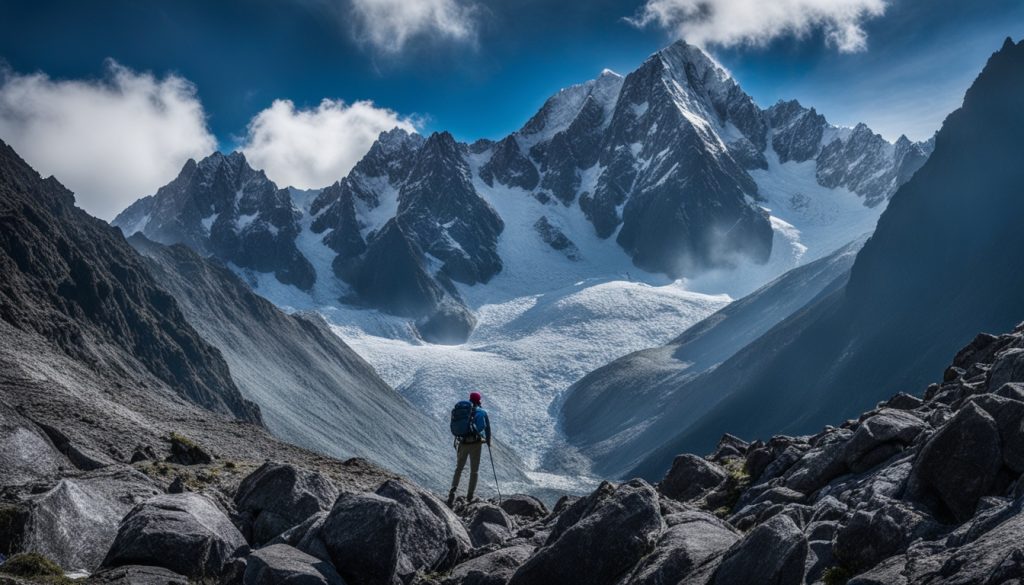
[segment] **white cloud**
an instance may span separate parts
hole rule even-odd
[[[326,186],[343,177],[368,150],[381,132],[400,127],[411,132],[416,131],[410,119],[401,117],[393,111],[375,106],[371,101],[359,101],[347,106],[344,102],[324,99],[315,109],[300,110],[289,100],[275,100],[271,106],[257,114],[251,121],[241,149],[254,167],[264,169],[268,176],[280,186],[293,186],[301,188],[318,188]]]
[[[350,4],[353,31],[357,39],[387,53],[396,53],[401,51],[409,40],[418,37],[441,38],[460,41],[475,41],[477,22],[477,6],[465,0],[349,0]]]
[[[867,36],[862,26],[865,20],[883,15],[888,0],[647,0],[637,15],[627,20],[637,26],[656,25],[673,31],[678,37],[698,45],[732,46],[745,44],[762,45],[777,38],[790,35],[802,37],[817,29],[823,30],[828,43],[842,52],[863,51],[866,47]]]
[[[90,213],[108,220],[137,198],[151,193],[174,178],[187,159],[207,155],[216,148],[216,141],[207,128],[205,115],[193,84],[173,74],[159,79],[148,73],[138,73],[108,60],[106,77],[101,80],[55,80],[42,73],[24,74],[0,71],[0,137],[7,142],[30,164],[44,176],[52,174],[75,193],[78,204]]]

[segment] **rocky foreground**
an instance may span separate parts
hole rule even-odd
[[[30,452],[40,466],[53,439],[11,418],[2,422],[9,438],[0,457],[4,502],[0,510],[0,551],[11,556],[0,571],[55,571],[38,552],[66,570],[85,569],[88,583],[347,583],[351,585],[726,584],[1020,584],[1024,573],[1024,323],[1011,333],[998,336],[982,334],[959,352],[939,383],[928,386],[922,399],[902,392],[858,418],[808,437],[779,436],[749,444],[727,434],[711,456],[680,455],[660,484],[634,480],[616,485],[606,482],[584,498],[564,497],[550,510],[529,496],[511,496],[500,502],[459,503],[450,511],[437,496],[403,479],[367,473],[363,482],[338,482],[339,473],[269,461],[254,470],[216,459],[185,437],[171,437],[170,456],[72,473],[53,483],[19,482],[29,461],[11,456]],[[21,582],[23,577],[3,576],[0,582]]]

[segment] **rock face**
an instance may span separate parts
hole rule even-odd
[[[46,555],[67,570],[82,570],[90,572],[99,567],[118,533],[120,519],[137,504],[159,493],[154,484],[145,476],[133,469],[113,467],[59,480],[51,489],[28,499],[24,528],[18,539],[20,548]]]
[[[1024,235],[1010,226],[1007,218],[1024,214],[1024,205],[1013,185],[1024,183],[1024,156],[1016,144],[1024,129],[1024,119],[1016,98],[1024,93],[1024,46],[1011,42],[993,56],[966,95],[963,107],[949,116],[935,140],[935,151],[914,177],[897,191],[880,219],[876,231],[857,256],[845,287],[823,296],[755,341],[710,372],[687,383],[679,395],[719,395],[724,387],[730,393],[696,420],[689,420],[633,470],[644,477],[659,477],[678,451],[707,451],[725,430],[763,436],[774,432],[807,433],[837,416],[856,416],[896,390],[921,387],[955,350],[981,330],[1007,330],[1021,319],[1018,298],[1010,293],[1024,286],[1019,257],[1005,252],[1024,247]],[[956,279],[941,287],[936,284],[948,280],[950,266],[961,266]],[[951,227],[943,210],[956,210],[957,222]],[[992,262],[978,263],[976,258],[990,258]]]
[[[156,496],[135,507],[122,521],[116,537],[102,565],[110,567],[136,564],[162,567],[195,579],[219,577],[231,559],[246,552],[248,547],[243,537],[222,511],[206,497],[191,493]]]
[[[0,272],[6,285],[0,296],[3,300],[0,316],[5,340],[26,339],[5,349],[10,352],[41,339],[56,346],[67,358],[91,365],[96,372],[142,369],[175,389],[184,398],[206,408],[251,421],[259,421],[258,407],[243,399],[230,378],[228,368],[216,350],[208,344],[187,323],[174,299],[161,289],[117,231],[75,207],[72,194],[52,178],[43,180],[5,144],[0,143],[0,205],[5,212],[0,219]]]
[[[156,194],[139,200],[116,217],[111,224],[121,228],[127,237],[139,231],[151,240],[168,245],[182,243],[206,255],[212,254],[241,267],[261,272],[272,272],[282,283],[294,285],[302,289],[310,289],[317,278],[313,267],[296,247],[295,238],[299,234],[298,214],[293,208],[288,190],[280,189],[260,171],[253,170],[239,151],[226,156],[217,152],[197,163],[190,158],[174,181],[158,190]]]

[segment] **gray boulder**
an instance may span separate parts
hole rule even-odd
[[[972,397],[972,401],[980,407],[994,419],[1000,434],[1003,459],[1005,465],[1017,474],[1024,473],[1024,402],[1010,398],[989,394]]]
[[[845,459],[845,439],[853,436],[851,432],[844,429],[833,432],[835,436],[830,442],[824,443],[805,453],[785,474],[785,486],[809,495],[823,487],[832,480],[848,471]]]
[[[833,550],[836,558],[847,568],[860,572],[872,568],[883,560],[906,549],[915,535],[915,530],[923,521],[922,516],[895,503],[879,509],[870,511],[861,510],[854,513],[851,518],[839,527],[834,539]]]
[[[374,493],[345,494],[338,499],[319,531],[319,535],[333,564],[345,580],[354,585],[397,584],[407,582],[419,571],[442,572],[451,569],[471,547],[469,536],[459,520],[443,503],[427,492],[401,481],[389,480]]]
[[[690,501],[701,497],[720,485],[724,482],[728,475],[722,467],[712,462],[691,454],[684,454],[676,457],[671,468],[658,486],[659,491],[666,496],[681,501]]]
[[[144,565],[162,567],[194,579],[217,578],[233,558],[246,552],[248,547],[242,535],[223,512],[211,501],[202,495],[191,493],[158,495],[136,506],[122,520],[116,537],[103,563],[105,567],[132,565]]]
[[[713,585],[797,585],[802,584],[808,550],[808,544],[802,532],[787,515],[776,515],[753,530],[746,538],[732,547],[720,564],[713,577]]]
[[[506,585],[509,579],[519,566],[531,556],[534,550],[532,546],[521,545],[500,549],[469,560],[457,566],[441,581],[441,585]]]
[[[523,494],[513,494],[502,499],[500,506],[506,513],[518,519],[528,521],[541,519],[548,515],[548,511],[545,505],[535,497]]]
[[[516,529],[515,522],[502,508],[488,503],[481,503],[471,507],[466,525],[473,545],[477,547],[493,544],[499,544],[511,537]]]
[[[949,511],[959,523],[971,518],[981,497],[989,494],[1003,460],[998,429],[994,419],[972,402],[967,402],[960,411],[925,443],[913,466],[909,480],[908,493],[912,498],[922,499],[927,503],[936,500]]]
[[[344,585],[344,581],[333,567],[328,563],[284,544],[276,544],[254,551],[247,559],[242,585]]]
[[[41,553],[52,559],[66,570],[81,570],[92,572],[100,565],[118,533],[120,521],[135,505],[161,492],[146,476],[132,468],[119,466],[99,470],[61,480],[53,487],[40,494],[31,496],[26,503],[26,521],[20,538],[22,550]]]
[[[889,408],[884,408],[876,414],[864,420],[858,427],[844,448],[843,457],[846,464],[853,472],[866,470],[884,461],[907,445],[911,444],[918,435],[928,427],[927,423],[910,412]]]
[[[987,386],[990,391],[994,391],[1000,388],[1005,384],[1015,382],[1024,382],[1024,348],[1018,347],[1014,347],[1000,352],[988,373]]]
[[[242,481],[235,496],[235,505],[244,518],[243,530],[254,545],[262,545],[283,532],[301,523],[318,512],[329,510],[338,496],[338,490],[325,475],[286,464],[267,462]]]
[[[664,585],[684,582],[693,570],[710,558],[726,550],[740,538],[739,533],[717,518],[707,513],[692,510],[674,515],[665,521],[672,525],[663,533],[656,546],[654,552],[644,558],[625,581],[625,585]]]
[[[189,585],[189,578],[167,569],[160,567],[129,565],[120,567],[108,568],[89,576],[87,583],[91,584],[114,585]]]
[[[15,486],[55,477],[59,474],[62,468],[69,467],[69,463],[54,446],[46,435],[35,425],[4,405],[0,405],[0,445],[4,445],[0,452],[0,475],[5,486]]]
[[[616,583],[642,558],[652,551],[664,527],[664,523],[660,515],[657,492],[643,480],[633,480],[617,487],[610,493],[600,487],[601,497],[595,498],[580,519],[563,531],[553,531],[549,541],[519,568],[509,581],[509,585],[599,585]]]

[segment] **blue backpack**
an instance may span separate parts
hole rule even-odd
[[[479,431],[476,427],[475,419],[476,417],[476,407],[471,401],[460,401],[452,408],[451,415],[450,428],[453,435],[461,440],[479,438]]]

